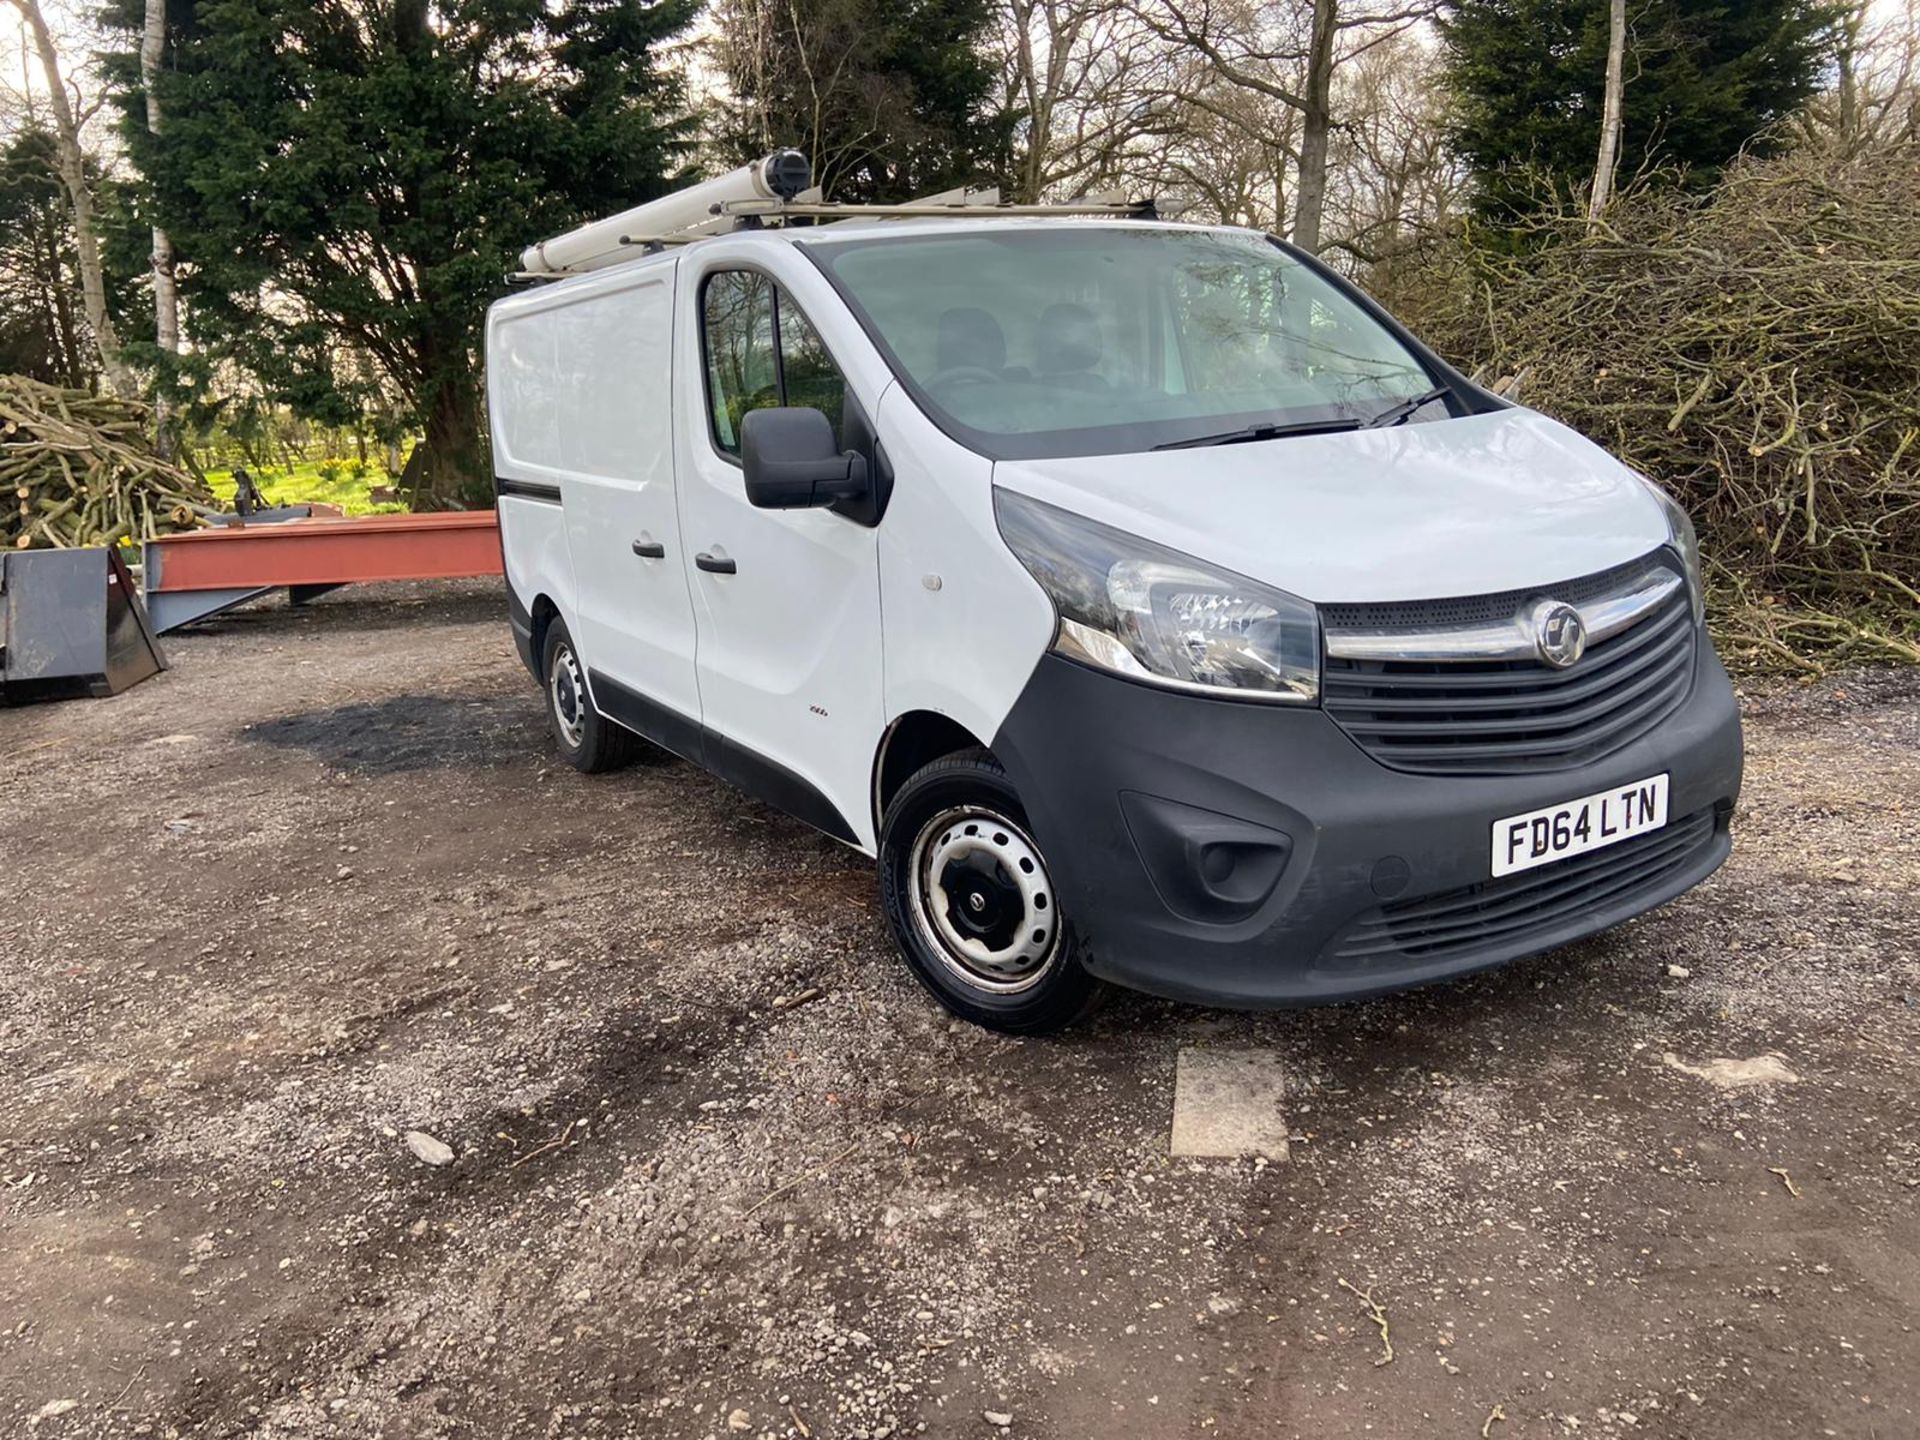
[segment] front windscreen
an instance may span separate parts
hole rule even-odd
[[[1433,378],[1391,332],[1316,270],[1261,237],[1250,234],[1059,222],[1030,227],[815,243],[808,248],[851,303],[916,397],[950,433],[991,456],[1017,458],[1132,452],[1250,426],[1367,420],[1433,387]]]

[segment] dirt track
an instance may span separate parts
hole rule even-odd
[[[519,1436],[1458,1436],[1915,1437],[1920,1415],[1920,675],[1878,674],[1748,695],[1750,766],[1734,861],[1707,888],[1617,934],[1473,980],[1358,1007],[1247,1017],[1128,998],[1064,1040],[1011,1042],[946,1022],[890,954],[864,861],[677,763],[584,780],[553,761],[492,586],[343,591],[303,611],[248,612],[169,644],[175,670],[116,699],[0,713],[0,1435]],[[1180,1045],[1273,1046],[1288,1063],[1294,1142],[1287,1164],[1169,1161],[1166,1129]],[[1798,1078],[1725,1091],[1692,1069],[1772,1053]],[[457,1163],[430,1170],[398,1138],[417,1127],[454,1146]],[[1394,1359],[1358,1296],[1380,1302]]]

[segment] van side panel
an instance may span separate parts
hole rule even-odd
[[[992,509],[992,462],[958,445],[927,420],[901,388],[893,387],[883,398],[877,427],[896,474],[889,509],[879,529],[886,706],[889,721],[916,709],[945,715],[990,745],[1052,640],[1056,618],[1051,603],[1001,539]]]
[[[697,727],[701,710],[693,669],[695,631],[679,535],[673,464],[670,371],[676,257],[666,256],[534,292],[495,306],[489,329],[489,381],[509,575],[524,552],[538,550],[542,580],[564,567],[571,581],[555,599],[587,665],[589,690],[601,710],[651,735],[617,700],[641,695],[679,730]],[[521,525],[520,512],[557,499],[560,545],[553,544],[553,522]],[[606,680],[614,681],[621,695],[601,695]],[[515,583],[523,604],[534,600]]]
[[[573,613],[572,575],[563,514],[558,503],[526,498],[509,493],[500,495],[496,503],[504,567],[516,629],[531,621],[533,609],[543,595],[563,615]],[[528,647],[523,656],[538,678],[543,658],[531,648],[535,642],[532,631],[515,639]]]
[[[574,614],[573,578],[557,476],[534,458],[553,455],[557,411],[546,399],[552,385],[554,346],[551,331],[524,314],[524,298],[499,302],[489,311],[486,346],[486,380],[503,564],[518,641],[528,643],[517,632],[541,597],[545,597],[564,615]],[[542,657],[532,653],[528,663],[537,669]]]

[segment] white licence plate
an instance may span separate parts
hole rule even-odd
[[[1492,874],[1497,877],[1525,870],[1617,843],[1664,826],[1668,818],[1669,775],[1664,774],[1494,822],[1492,829]]]

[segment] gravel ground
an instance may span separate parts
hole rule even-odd
[[[1383,1436],[1920,1436],[1920,674],[1880,673],[1748,690],[1750,770],[1733,862],[1702,890],[1612,935],[1474,979],[1362,1005],[1250,1017],[1127,997],[1066,1038],[1014,1042],[951,1023],[914,987],[884,933],[868,863],[676,762],[583,779],[553,760],[495,588],[481,583],[342,591],[303,610],[263,607],[169,641],[174,670],[117,698],[0,713],[0,1436]],[[1169,1159],[1174,1057],[1186,1046],[1267,1047],[1285,1060],[1293,1144],[1285,1164]],[[415,1158],[409,1130],[453,1148],[444,1168]]]

